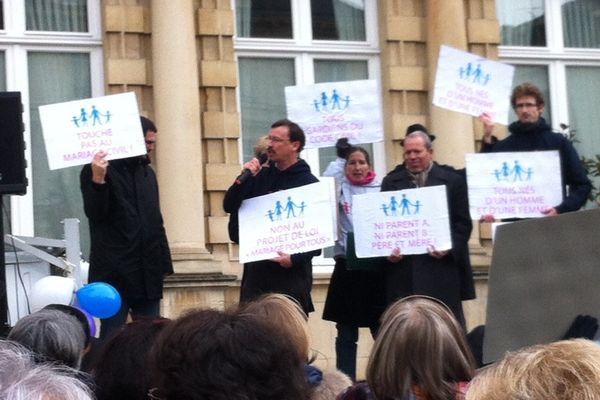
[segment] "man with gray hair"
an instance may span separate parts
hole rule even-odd
[[[83,382],[76,378],[70,368],[55,364],[35,364],[33,355],[29,350],[18,344],[7,340],[0,340],[0,399],[7,400],[45,400],[50,399],[73,400],[93,400],[92,392]]]
[[[461,301],[475,298],[473,278],[469,257],[468,242],[472,229],[472,222],[470,216],[466,183],[463,177],[446,167],[441,166],[433,161],[433,150],[430,136],[425,132],[417,130],[407,135],[403,141],[404,153],[404,164],[398,166],[382,180],[381,191],[392,191],[442,185],[446,188],[452,243],[452,249],[443,251],[431,247],[428,254],[414,255],[402,255],[402,248],[395,248],[387,261],[388,265],[384,268],[387,304],[389,305],[399,298],[415,294],[432,296],[447,304],[461,323],[465,325]]]
[[[32,351],[37,362],[51,362],[63,364],[68,367],[79,369],[86,345],[86,333],[80,321],[74,316],[55,309],[43,309],[20,319],[9,333],[8,339],[20,344]]]

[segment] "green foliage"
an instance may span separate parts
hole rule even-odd
[[[600,177],[600,155],[598,154],[591,158],[581,157],[582,162],[588,173],[589,177]],[[597,185],[593,185],[593,187],[589,197],[590,200],[595,202],[596,204],[600,205],[600,189]]]

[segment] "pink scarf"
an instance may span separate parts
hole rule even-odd
[[[376,173],[373,171],[369,171],[365,177],[364,179],[358,180],[353,179],[352,177],[346,174],[346,177],[348,180],[352,185],[361,186],[366,185],[370,183],[375,179]]]

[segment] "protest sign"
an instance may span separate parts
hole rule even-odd
[[[358,80],[352,81],[333,82],[302,86],[290,86],[285,88],[285,92],[287,111],[287,117],[301,126],[306,134],[306,148],[316,148],[334,146],[337,140],[342,137],[347,137],[352,144],[379,142],[383,140],[383,128],[381,98],[376,80]]]
[[[357,257],[362,258],[366,257],[389,256],[395,248],[400,248],[402,255],[419,254],[426,254],[432,247],[438,250],[447,250],[452,247],[445,185],[395,191],[370,193],[353,196],[353,220]]]
[[[556,206],[562,202],[562,189],[560,163],[558,151],[538,151],[534,152],[510,152],[471,154],[465,155],[471,219],[478,220],[483,215],[493,215],[496,219],[509,218],[533,218],[545,216],[541,211],[547,208]]]
[[[336,230],[331,205],[335,203],[334,191],[331,187],[333,180],[324,181],[244,200],[238,212],[239,220],[239,254],[240,262],[244,263],[277,257],[279,251],[289,254],[299,253],[328,247],[334,245]]]
[[[49,165],[51,170],[90,163],[93,157],[98,151],[102,150],[108,153],[107,160],[131,157],[146,154],[146,149],[135,94],[131,92],[120,94],[41,106],[39,108],[40,117]]]
[[[508,125],[509,101],[515,67],[446,46],[441,46],[438,62],[434,89],[433,104],[442,108],[475,116],[479,116],[483,113],[489,114],[494,122]]]

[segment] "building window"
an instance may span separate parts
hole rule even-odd
[[[366,41],[365,28],[364,1],[360,0],[311,0],[311,13],[313,36],[314,40],[335,40],[358,41]]]
[[[87,0],[26,0],[25,4],[26,18],[26,29],[29,31],[49,31],[72,32],[88,32],[88,23]]]
[[[546,46],[544,0],[498,0],[498,17],[501,23],[502,43],[506,45],[517,46]]]
[[[545,95],[546,104],[544,116],[555,131],[561,131],[561,125],[568,126],[569,131],[575,133],[575,146],[581,155],[592,157],[600,153],[600,142],[596,130],[598,124],[597,113],[593,108],[600,100],[600,2],[594,0],[496,0],[497,12],[502,29],[502,45],[499,49],[500,60],[515,65],[516,70],[514,85],[528,81],[538,85]]]
[[[4,29],[0,34],[0,89],[21,92],[24,109],[23,117],[25,125],[26,157],[28,161],[27,174],[29,185],[25,196],[10,196],[12,232],[17,235],[59,238],[63,236],[63,227],[60,222],[65,218],[78,218],[81,222],[80,232],[82,251],[87,252],[89,248],[89,235],[79,189],[79,167],[49,171],[39,118],[38,107],[42,105],[103,95],[103,65],[100,14],[100,0],[12,0],[3,2]]]
[[[287,0],[237,0],[236,5],[237,36],[242,37],[267,38],[292,38],[292,19],[291,2]]]

